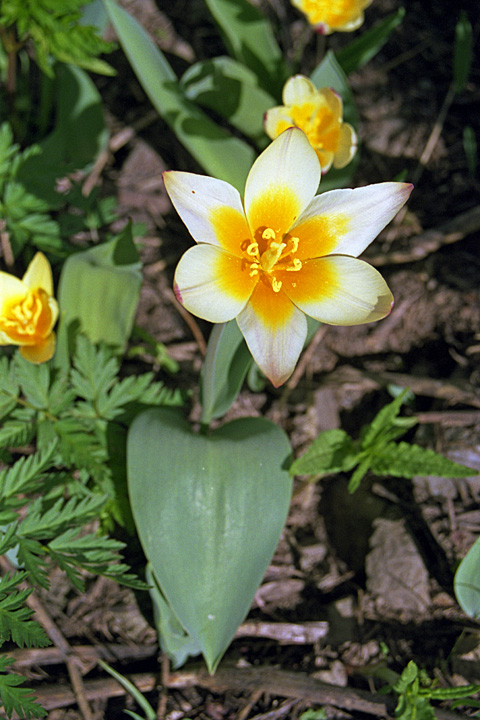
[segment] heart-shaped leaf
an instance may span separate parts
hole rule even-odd
[[[235,420],[206,435],[195,434],[184,418],[172,409],[160,408],[148,410],[137,417],[130,428],[128,440],[128,476],[131,507],[141,542],[163,593],[176,617],[201,649],[209,669],[213,672],[247,612],[276,547],[287,515],[291,492],[291,483],[286,462],[290,455],[290,446],[287,437],[280,428],[264,418],[246,418]]]

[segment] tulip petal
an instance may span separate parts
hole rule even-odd
[[[174,285],[176,297],[191,313],[211,322],[225,322],[234,318],[241,312],[248,300],[258,279],[249,275],[249,266],[242,260],[213,245],[203,244],[190,248],[181,258],[175,273]]]
[[[393,303],[393,297],[386,283],[378,271],[363,261],[352,257],[337,255],[306,261],[298,273],[282,273],[282,290],[303,312],[321,322],[334,325],[357,325],[379,320],[389,314]]]
[[[364,250],[390,221],[407,200],[413,187],[410,183],[387,182],[354,189],[333,190],[316,196],[291,230],[291,234],[299,237],[300,242],[297,256],[301,259],[320,257],[330,254],[344,254],[356,257]]]
[[[30,263],[23,277],[23,283],[30,289],[43,289],[49,296],[53,295],[53,283],[51,267],[47,259],[43,253],[37,252]]]
[[[240,246],[243,240],[250,236],[243,209],[241,197],[237,190],[227,182],[209,177],[191,173],[176,171],[170,171],[163,174],[165,186],[175,208],[194,239],[198,243],[207,243],[222,247],[229,252],[241,256]]]
[[[252,166],[247,179],[245,191],[245,211],[253,236],[258,228],[271,228],[278,234],[282,235],[287,232],[300,215],[308,206],[315,194],[320,180],[320,167],[316,154],[304,133],[297,128],[290,128],[283,133],[263,151]]]
[[[340,136],[337,149],[335,153],[334,162],[334,167],[338,169],[344,168],[353,158],[357,150],[357,136],[353,127],[347,123],[342,123],[340,130]]]
[[[292,373],[304,344],[307,332],[307,324],[305,316],[282,292],[275,293],[269,283],[259,281],[249,301],[237,318],[237,323],[256,362],[264,373],[276,388],[284,383]]]
[[[1,308],[6,301],[10,304],[11,298],[21,297],[25,295],[27,291],[27,289],[22,281],[16,277],[5,272],[0,271],[0,315],[2,311]]]
[[[52,332],[46,339],[35,345],[22,345],[19,350],[22,357],[31,362],[36,364],[45,362],[51,359],[55,351],[56,341],[55,333]]]
[[[279,135],[285,130],[294,126],[294,124],[289,109],[283,106],[277,106],[270,109],[265,113],[264,124],[264,128],[266,133],[271,139],[275,139]]]
[[[287,106],[300,105],[309,100],[316,94],[317,88],[310,79],[302,75],[297,75],[289,78],[284,86],[282,96],[283,103]]]

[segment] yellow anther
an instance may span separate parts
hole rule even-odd
[[[257,257],[259,248],[258,247],[258,242],[254,241],[247,247],[246,252],[249,256]]]
[[[302,263],[298,258],[294,258],[292,264],[287,267],[286,270],[289,271],[299,271],[302,267]]]
[[[299,242],[299,238],[295,237],[290,237],[290,241],[292,242],[292,247],[291,252],[294,253],[298,250]]]
[[[275,231],[271,228],[266,228],[262,233],[262,239],[269,240],[274,240],[276,236]]]
[[[259,267],[260,269],[260,264],[258,263],[251,263],[250,265],[250,269],[249,276],[252,277],[258,275]]]
[[[278,293],[280,290],[282,285],[282,281],[277,281],[275,277],[272,277],[272,288],[274,292]]]

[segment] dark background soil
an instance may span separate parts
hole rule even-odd
[[[386,667],[400,672],[411,658],[444,686],[480,681],[479,625],[462,615],[452,591],[453,570],[480,530],[480,479],[452,480],[433,478],[382,481],[373,479],[353,497],[346,492],[347,478],[334,477],[312,485],[298,482],[284,536],[247,620],[258,624],[246,626],[225,657],[225,667],[258,669],[257,691],[229,684],[214,693],[199,679],[162,690],[155,632],[140,613],[134,595],[105,580],[90,580],[88,594],[79,596],[58,573],[46,602],[56,624],[80,654],[83,681],[93,718],[115,718],[132,705],[94,661],[98,654],[137,682],[160,715],[170,720],[297,717],[307,708],[321,706],[308,691],[287,697],[264,682],[264,667],[304,673],[337,686],[376,691],[375,669]],[[321,430],[341,426],[355,436],[389,398],[388,385],[410,386],[416,394],[415,409],[422,421],[409,438],[480,470],[480,264],[479,175],[470,173],[462,141],[464,126],[471,125],[480,143],[480,69],[474,62],[466,90],[453,99],[425,168],[419,160],[438,121],[451,84],[454,29],[461,7],[467,12],[478,40],[478,1],[409,0],[404,21],[375,59],[349,77],[360,113],[361,159],[353,185],[393,180],[402,174],[417,181],[405,215],[385,230],[364,256],[381,269],[395,296],[395,311],[381,323],[353,328],[322,327],[288,384],[277,390],[268,385],[258,394],[245,388],[228,417],[262,414],[278,422],[289,434],[296,453],[302,453]],[[181,315],[170,291],[175,265],[192,240],[168,201],[160,174],[165,168],[200,171],[152,108],[119,49],[109,59],[119,72],[115,79],[98,78],[112,133],[111,155],[100,180],[102,191],[119,197],[119,225],[129,217],[147,226],[142,251],[145,279],[137,323],[164,344],[181,369],[175,378],[158,369],[159,379],[195,391],[209,325]],[[226,52],[201,0],[130,0],[125,4],[152,34],[180,75],[191,62]],[[55,720],[83,716],[68,694],[69,680],[60,657],[47,664],[45,649],[19,666]],[[278,39],[290,55],[305,27],[302,18],[285,0],[263,0],[259,5],[283,30]],[[402,4],[396,0],[375,0],[366,13],[365,28],[371,27]],[[312,34],[306,45],[301,70],[307,75],[315,66],[319,40]],[[328,48],[343,47],[351,37],[339,33],[326,39]],[[329,717],[347,716],[340,703],[326,703]],[[255,637],[260,621],[270,627],[269,637]],[[293,627],[300,625],[311,634],[295,640]],[[369,713],[350,709],[349,717],[369,717]],[[141,364],[159,369],[147,353]]]

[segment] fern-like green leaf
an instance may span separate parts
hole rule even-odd
[[[6,656],[0,656],[0,702],[3,706],[8,717],[11,717],[14,712],[19,716],[28,720],[32,718],[41,718],[47,715],[46,710],[40,706],[32,695],[32,690],[24,687],[19,687],[24,683],[25,678],[8,670],[8,667],[13,663],[13,659]],[[9,674],[5,674],[7,670]]]
[[[405,401],[409,392],[407,388],[401,393],[391,402],[384,406],[377,414],[370,424],[362,428],[362,449],[367,449],[381,443],[389,442],[403,435],[409,428],[414,426],[417,422],[416,418],[408,417],[399,418],[399,413],[402,405]]]
[[[74,359],[74,368],[71,373],[72,386],[80,397],[86,400],[94,401],[102,394],[106,393],[115,382],[118,370],[118,362],[105,347],[96,348],[84,335],[78,335],[76,351]]]
[[[48,400],[50,381],[50,373],[48,364],[45,363],[37,365],[25,360],[18,352],[14,358],[14,364],[16,376],[26,400],[34,407],[38,409],[46,409],[48,406]]]
[[[6,468],[0,471],[0,500],[4,500],[10,498],[15,495],[24,494],[35,491],[42,482],[42,474],[51,466],[55,451],[55,443],[53,443],[43,452],[34,454],[27,458],[20,458],[10,469]]]
[[[18,534],[25,538],[48,539],[64,532],[72,526],[78,527],[83,525],[98,516],[106,501],[106,496],[91,495],[82,499],[72,498],[66,501],[61,497],[50,507],[44,507],[43,498],[39,498],[28,507],[26,515],[19,527]]]
[[[321,475],[329,473],[335,473],[349,470],[353,467],[357,453],[353,441],[346,432],[340,429],[331,429],[323,432],[316,438],[303,456],[294,461],[290,469],[290,474],[303,475]]]
[[[0,447],[14,447],[24,446],[30,443],[35,434],[35,425],[30,421],[19,420],[15,418],[8,421],[0,428]]]
[[[71,466],[87,469],[93,477],[100,478],[105,471],[104,464],[107,458],[106,450],[100,443],[93,430],[93,426],[91,423],[92,431],[87,427],[85,423],[78,419],[71,417],[67,417],[59,420],[55,423],[55,430],[60,440],[60,450],[63,461],[67,466]]]
[[[41,543],[34,539],[28,538],[24,538],[18,535],[17,561],[20,566],[24,567],[29,576],[29,581],[44,588],[49,588],[49,583],[48,576],[46,567],[45,550]]]
[[[421,447],[417,445],[404,442],[395,443],[391,442],[371,456],[370,470],[377,475],[386,475],[409,478],[419,475],[429,475],[445,477],[464,477],[478,474],[477,470],[456,463],[430,449]]]
[[[25,601],[32,591],[32,589],[15,592],[0,600],[0,644],[10,640],[21,647],[44,647],[50,644],[49,640],[42,627],[36,622],[30,619],[34,612],[27,606],[25,606]]]

